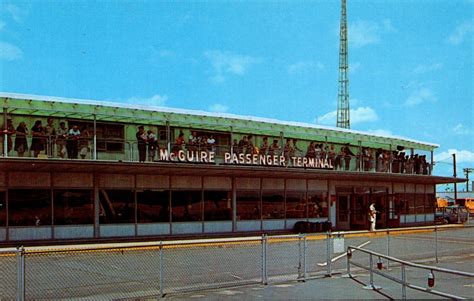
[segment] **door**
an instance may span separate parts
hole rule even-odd
[[[350,195],[348,194],[338,194],[337,197],[337,203],[336,201],[337,207],[337,226],[336,224],[337,229],[342,230],[349,230],[350,228]]]
[[[350,227],[351,229],[364,230],[368,229],[369,224],[368,223],[368,213],[369,203],[368,205],[369,195],[367,194],[355,194],[352,196],[351,213],[351,220]]]
[[[393,195],[389,195],[388,198],[388,217],[387,226],[391,228],[400,226],[400,216],[399,212],[400,206],[400,200],[398,199]]]

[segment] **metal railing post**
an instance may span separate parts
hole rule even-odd
[[[300,234],[298,238],[298,279],[302,278],[301,277],[302,272],[301,272],[303,267],[302,258],[302,238],[303,234]]]
[[[303,280],[306,281],[307,273],[306,261],[307,245],[307,238],[305,234],[303,237]]]
[[[390,231],[391,230],[387,229],[387,255],[390,256]],[[387,271],[389,268],[389,264],[390,262],[387,258]]]
[[[438,235],[437,226],[435,226],[435,255],[436,263],[438,263]]]
[[[370,274],[370,285],[373,289],[374,286],[373,281],[373,257],[371,253],[369,255],[369,262],[370,270],[369,268]]]
[[[405,300],[406,300],[406,275],[405,266],[403,263],[401,266],[402,288],[402,299]]]
[[[267,236],[268,235],[264,234],[262,236],[262,251],[261,255],[262,259],[262,284],[265,285],[267,284]]]
[[[163,250],[162,241],[160,241],[159,254],[159,284],[160,296],[161,298],[164,294],[162,293],[164,292],[163,285]]]
[[[332,264],[331,260],[332,250],[331,245],[332,237],[331,239],[331,234],[328,230],[326,238],[327,246],[326,244],[327,250],[327,256],[326,260],[327,266],[327,277],[331,277],[332,275],[332,268],[331,264]]]
[[[351,256],[347,255],[346,257],[347,259],[347,273],[348,277],[352,278],[351,273],[350,264]],[[347,250],[348,255],[350,253],[348,252],[352,252],[352,250],[350,248],[350,246]]]
[[[17,248],[17,301],[21,301],[25,300],[25,256],[24,247],[22,246]]]

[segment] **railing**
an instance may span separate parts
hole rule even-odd
[[[358,267],[365,270],[369,271],[369,285],[365,288],[377,290],[381,289],[374,284],[374,273],[402,285],[402,299],[407,300],[407,294],[406,289],[408,288],[447,298],[456,299],[467,299],[470,297],[465,297],[433,289],[432,288],[435,284],[435,277],[434,272],[444,273],[446,274],[474,278],[474,273],[472,273],[444,268],[419,264],[407,261],[361,248],[353,246],[349,246],[347,249],[347,273],[352,279],[351,268],[350,270],[351,265]],[[410,267],[429,271],[427,282],[427,287],[411,284],[408,280],[406,267]],[[383,264],[381,261],[382,258],[399,264],[401,268],[401,273],[400,278],[383,272]],[[368,267],[362,264],[352,261],[353,254],[356,250],[362,253],[369,255],[369,262]],[[373,257],[378,257],[377,268],[375,268]]]
[[[109,139],[96,139],[94,144],[94,137],[64,138],[53,136],[40,137],[33,144],[33,138],[16,135],[10,135],[8,139],[1,135],[3,157],[24,158],[37,157],[43,159],[64,159],[130,161],[153,162],[160,161],[160,150],[166,150],[170,153],[180,151],[214,152],[216,164],[226,163],[224,159],[226,153],[239,155],[243,154],[276,156],[285,158],[285,163],[277,166],[292,167],[309,167],[308,160],[327,160],[333,170],[346,171],[415,174],[431,174],[432,167],[427,162],[407,162],[392,158],[378,159],[374,156],[335,154],[320,152],[310,154],[302,150],[287,151],[282,148],[267,151],[263,153],[256,148],[252,151],[235,146],[223,145],[176,145],[172,143],[167,144],[161,141],[154,146],[145,143],[140,149],[137,140]],[[140,154],[145,157],[140,159]],[[22,140],[16,139],[26,137]]]
[[[35,247],[0,249],[0,269],[2,273],[0,284],[0,299],[15,299],[19,300],[79,298],[98,299],[140,298],[215,288],[220,288],[251,284],[263,284],[293,281],[304,281],[331,275],[334,271],[341,272],[347,269],[341,260],[346,254],[346,245],[359,245],[351,248],[358,251],[367,246],[379,255],[384,248],[384,232],[380,231],[367,235],[366,230],[356,232],[329,232],[325,234],[308,234],[247,237],[193,240],[63,246]],[[341,235],[345,235],[345,241],[341,251],[335,250],[336,240]],[[420,232],[415,236],[415,243],[419,245],[420,235],[431,229],[426,227],[412,229]],[[445,237],[450,238],[447,243],[452,245],[452,231],[446,231]],[[392,230],[394,237],[406,229]],[[469,250],[459,250],[463,252],[473,252],[472,243]],[[440,226],[440,230],[450,229],[450,226]],[[402,246],[407,244],[403,241],[399,241]],[[449,254],[455,254],[451,248]],[[384,259],[393,259],[387,255]],[[417,245],[412,248],[418,251]]]

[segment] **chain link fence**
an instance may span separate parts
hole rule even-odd
[[[349,245],[396,257],[415,259],[436,259],[442,256],[474,251],[473,228],[466,227],[453,231],[443,231],[450,228],[441,226],[424,228],[383,230],[372,232],[331,232],[316,234],[307,234],[216,239],[92,245],[20,248],[0,250],[0,300],[58,300],[62,299],[89,300],[99,300],[148,298],[157,298],[171,293],[186,292],[214,288],[220,288],[252,284],[263,284],[304,280],[343,272],[347,269],[346,250]],[[367,265],[367,258],[354,256],[352,262]]]

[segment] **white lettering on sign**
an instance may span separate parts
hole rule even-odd
[[[251,154],[238,154],[227,152],[223,154],[223,163],[233,165],[243,165],[266,166],[284,166],[326,169],[334,169],[331,161],[327,159],[316,158],[296,157],[286,158],[285,156],[273,155]],[[159,161],[182,162],[207,163],[216,163],[216,156],[215,152],[209,151],[188,151],[182,150],[170,152],[166,149],[160,149],[159,154]]]

